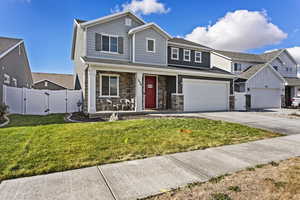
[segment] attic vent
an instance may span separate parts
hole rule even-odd
[[[131,18],[125,18],[125,25],[127,26],[131,26],[132,25],[132,21]]]

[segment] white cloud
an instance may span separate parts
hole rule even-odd
[[[167,13],[171,10],[165,6],[166,5],[157,1],[159,0],[133,0],[129,3],[125,3],[120,6],[118,5],[116,5],[114,9],[110,10],[113,12],[118,12],[122,10],[129,10],[139,15],[141,14],[146,15],[152,14],[154,13],[158,13],[162,14]]]
[[[214,25],[205,27],[200,26],[195,28],[191,33],[186,35],[186,39],[206,45],[217,49],[239,51],[244,51],[249,49],[258,48],[266,45],[277,44],[288,36],[279,27],[271,23],[267,15],[266,11],[258,12],[260,11],[237,10],[233,12],[228,12],[225,16],[217,21]]]
[[[298,63],[299,65],[300,63],[300,46],[294,46],[296,47],[288,48],[287,49],[289,52]]]

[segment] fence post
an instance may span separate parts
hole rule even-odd
[[[6,104],[6,85],[3,85],[3,96],[2,103]]]
[[[68,90],[66,88],[66,96],[65,101],[66,109],[66,113],[68,113]]]

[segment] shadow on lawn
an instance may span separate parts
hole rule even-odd
[[[10,123],[6,126],[2,127],[5,128],[19,127],[30,126],[51,125],[52,124],[62,124],[69,123],[64,120],[65,114],[52,114],[43,116],[39,115],[18,115],[12,114],[14,115],[9,115]]]

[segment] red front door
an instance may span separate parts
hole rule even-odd
[[[156,77],[154,76],[145,76],[145,108],[147,109],[151,109],[156,108]]]

